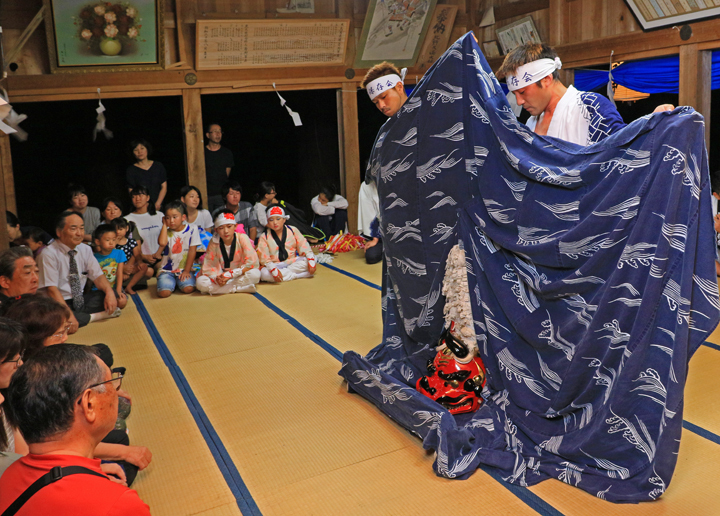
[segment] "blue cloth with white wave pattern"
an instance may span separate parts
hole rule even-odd
[[[350,388],[374,402],[386,414],[422,439],[425,448],[436,450],[435,472],[444,477],[466,479],[477,467],[493,468],[508,482],[526,487],[552,477],[613,502],[637,502],[656,499],[666,490],[675,468],[683,418],[683,393],[690,358],[718,322],[720,311],[714,265],[714,242],[703,118],[689,107],[644,117],[594,146],[583,147],[534,134],[516,121],[496,80],[471,34],[459,39],[428,72],[398,114],[382,126],[368,168],[378,185],[387,267],[383,343],[363,357],[351,351],[345,354],[341,371]],[[440,293],[447,253],[459,241],[465,249],[475,331],[488,374],[484,405],[476,413],[454,416],[414,389],[442,329],[444,300]]]

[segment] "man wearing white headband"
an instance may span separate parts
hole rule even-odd
[[[392,63],[386,62],[382,62],[372,67],[367,73],[362,81],[361,85],[367,92],[371,100],[382,113],[389,117],[391,117],[397,113],[407,99],[407,95],[404,88],[404,80],[403,73],[398,70]]]
[[[203,263],[201,276],[197,279],[196,286],[200,292],[212,294],[220,294],[240,292],[256,293],[255,285],[260,281],[260,268],[258,256],[248,236],[244,233],[237,233],[235,215],[231,210],[223,210],[215,215],[215,234],[208,246]]]
[[[545,44],[526,44],[512,50],[506,57],[497,75],[506,78],[508,88],[515,96],[518,104],[532,115],[526,123],[528,127],[538,134],[552,136],[581,145],[589,145],[602,140],[625,126],[622,118],[612,103],[604,96],[590,92],[579,92],[572,85],[566,88],[559,79],[558,70],[562,67],[562,63],[554,50]]]

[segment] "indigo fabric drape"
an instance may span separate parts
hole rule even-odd
[[[448,478],[466,478],[481,465],[496,469],[507,482],[525,486],[553,477],[615,503],[657,499],[668,487],[676,463],[683,418],[683,394],[689,359],[720,319],[703,118],[689,107],[645,117],[589,148],[534,134],[517,121],[471,33],[458,40],[424,76],[401,110],[380,129],[368,170],[378,185],[387,274],[383,342],[364,357],[346,352],[340,372],[352,390],[374,402],[383,412],[422,439],[425,448],[436,450],[435,472]],[[474,321],[480,353],[489,373],[484,405],[474,413],[456,416],[414,390],[442,330],[444,300],[440,294],[447,252],[459,241],[465,250]]]

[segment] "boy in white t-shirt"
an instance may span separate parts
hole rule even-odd
[[[162,260],[158,271],[157,290],[159,297],[169,297],[177,285],[183,293],[192,293],[195,289],[195,277],[191,271],[196,253],[196,249],[200,241],[197,227],[186,222],[185,205],[179,201],[174,201],[166,204],[165,215],[163,219],[163,225],[158,240],[159,246],[162,250]]]

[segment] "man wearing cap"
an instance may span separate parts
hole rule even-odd
[[[552,48],[544,44],[526,44],[512,50],[507,56],[497,73],[498,77],[505,77],[510,91],[514,93],[518,103],[532,115],[526,125],[537,134],[555,137],[581,145],[589,145],[602,140],[625,126],[622,118],[612,103],[602,95],[590,92],[580,92],[572,86],[565,87],[559,79],[558,71],[562,66],[560,59]]]
[[[255,285],[260,281],[261,274],[258,256],[248,236],[243,233],[236,233],[236,225],[235,216],[231,210],[223,210],[216,214],[214,225],[215,233],[209,245],[202,265],[202,274],[197,280],[197,288],[200,292],[212,294],[220,294],[240,292],[256,293]]]

